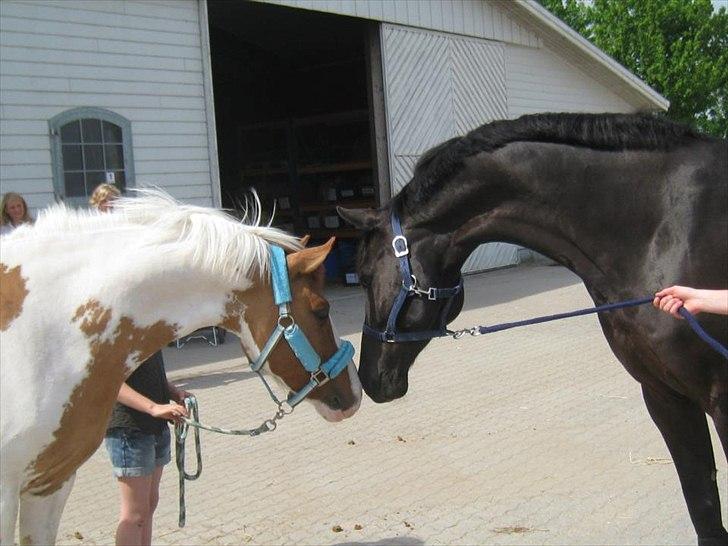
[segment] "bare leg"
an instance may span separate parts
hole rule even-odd
[[[662,385],[643,385],[642,386],[644,399],[651,417],[658,427],[672,456],[680,481],[691,519],[697,533],[699,546],[726,546],[728,542],[728,534],[722,524],[718,491],[716,483],[716,471],[714,457],[705,414],[695,403]]]
[[[150,517],[149,508],[149,498],[153,475],[137,477],[126,477],[118,478],[121,496],[121,503],[119,521],[116,534],[116,546],[149,546],[149,541],[145,542],[144,530],[146,525],[151,526],[148,522]]]
[[[149,545],[151,544],[152,533],[153,529],[153,519],[154,513],[158,504],[159,496],[159,486],[163,470],[163,466],[156,466],[154,472],[151,477],[149,500],[149,514],[142,532],[142,544]]]
[[[19,528],[20,544],[55,544],[58,528],[65,504],[72,489],[75,479],[75,472],[62,486],[58,491],[46,496],[41,496],[25,493],[20,496],[19,519]]]

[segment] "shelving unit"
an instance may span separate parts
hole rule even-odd
[[[353,272],[354,240],[361,234],[350,226],[345,225],[336,212],[336,205],[354,208],[377,207],[377,202],[370,142],[369,115],[367,110],[354,110],[345,112],[253,124],[239,127],[238,134],[240,164],[239,169],[243,188],[256,188],[265,210],[276,210],[274,225],[301,236],[308,234],[315,240],[325,240],[333,236],[337,237],[337,253],[330,257],[326,272],[330,277],[343,277]]]

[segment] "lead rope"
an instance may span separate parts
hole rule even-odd
[[[175,424],[175,454],[176,464],[179,475],[179,516],[178,525],[180,528],[185,526],[186,517],[185,496],[185,480],[194,481],[200,477],[202,470],[201,445],[199,435],[199,428],[195,428],[194,433],[194,437],[197,461],[197,471],[193,474],[188,474],[185,470],[185,442],[189,428],[187,420]],[[184,404],[187,410],[189,416],[191,414],[196,422],[199,418],[199,413],[197,399],[193,396],[189,396],[184,399]]]
[[[264,433],[274,431],[277,427],[277,421],[293,412],[294,407],[290,406],[286,401],[279,401],[275,396],[263,376],[259,374],[272,398],[278,405],[278,409],[272,418],[266,419],[259,427],[252,429],[228,429],[202,424],[199,420],[199,407],[196,397],[190,396],[183,399],[188,414],[193,418],[183,418],[180,422],[175,424],[175,456],[179,477],[179,513],[178,526],[181,528],[185,526],[186,520],[185,486],[185,480],[194,481],[200,477],[202,470],[201,444],[198,430],[202,429],[217,433],[229,435],[240,435],[254,437]],[[193,427],[197,464],[197,471],[193,474],[188,474],[185,469],[185,445],[189,427]]]
[[[523,326],[541,323],[588,314],[608,311],[650,303],[654,300],[654,296],[630,300],[621,302],[601,305],[596,307],[588,308],[565,313],[550,315],[519,321],[489,326],[478,326],[466,329],[449,331],[445,335],[451,336],[455,339],[459,339],[465,335],[477,336]],[[703,341],[728,360],[728,349],[708,334],[689,311],[682,306],[678,311],[686,320],[688,324]]]

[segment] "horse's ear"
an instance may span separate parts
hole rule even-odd
[[[355,228],[366,231],[372,230],[378,223],[379,219],[379,215],[377,211],[373,209],[349,209],[338,206],[336,208],[339,215],[347,222],[354,226]]]
[[[290,275],[301,274],[310,274],[317,270],[322,264],[332,249],[336,239],[333,237],[324,244],[316,247],[306,248],[300,251],[287,255],[287,264]]]
[[[300,243],[303,248],[307,247],[311,237],[309,234],[307,234],[300,239]]]

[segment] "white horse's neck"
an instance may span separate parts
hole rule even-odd
[[[244,306],[240,296],[266,264],[269,242],[295,248],[297,240],[273,229],[244,225],[217,211],[180,205],[158,194],[120,202],[120,213],[101,215],[57,209],[41,216],[33,228],[18,232],[0,241],[0,260],[3,274],[20,283],[12,297],[19,296],[16,314],[2,320],[2,390],[14,395],[2,397],[2,404],[22,405],[24,410],[12,414],[31,416],[39,412],[38,401],[59,413],[73,391],[95,373],[102,377],[119,377],[119,382],[149,355],[176,338],[203,326],[219,324],[233,311],[241,314]],[[17,421],[3,419],[3,438],[10,438],[27,424],[24,416]],[[53,382],[47,380],[52,369]]]

